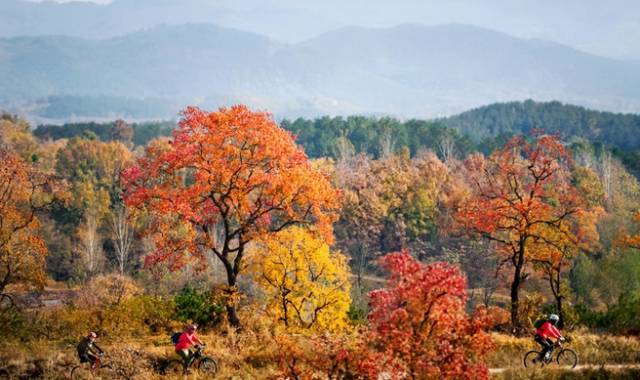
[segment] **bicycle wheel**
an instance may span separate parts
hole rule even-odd
[[[204,373],[210,374],[214,374],[218,370],[218,366],[216,361],[212,358],[208,357],[203,357],[199,362],[197,366],[198,370]]]
[[[540,353],[537,351],[530,351],[525,354],[523,362],[525,368],[542,368],[544,365],[544,361],[539,359]]]
[[[11,375],[9,371],[5,369],[0,369],[0,380],[10,380],[12,379]]]
[[[558,365],[563,366],[567,366],[572,369],[576,367],[578,362],[578,358],[576,352],[570,349],[562,349],[558,354],[556,360]]]
[[[107,365],[102,365],[99,369],[99,370],[94,373],[94,378],[107,379],[114,379],[118,378],[118,371],[113,367],[109,364],[105,364]]]
[[[71,371],[70,378],[73,380],[79,380],[92,379],[93,375],[89,367],[87,366],[82,365],[78,365],[74,367],[73,367]]]
[[[173,359],[168,362],[164,368],[163,373],[166,374],[181,374],[184,372],[184,368],[183,363],[181,360],[177,359]]]

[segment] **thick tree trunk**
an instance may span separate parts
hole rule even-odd
[[[229,304],[228,304],[226,308],[227,310],[228,320],[229,322],[234,328],[239,329],[241,328],[241,324],[239,319],[235,305]]]
[[[226,305],[228,322],[235,328],[237,329],[241,328],[241,324],[236,309],[235,300],[231,299],[233,300]],[[235,290],[233,290],[236,286],[237,275],[231,266],[232,265],[225,265],[227,272],[228,283],[230,292]]]
[[[242,258],[242,249],[240,249],[232,265],[227,259],[223,261],[225,270],[227,271],[227,283],[229,286],[229,291],[232,296],[231,292],[237,291],[236,287],[237,283],[239,270],[240,266],[240,262]],[[238,311],[236,310],[235,297],[231,297],[231,300],[227,304],[227,319],[232,326],[239,330],[243,327],[240,322],[240,318],[238,316]]]

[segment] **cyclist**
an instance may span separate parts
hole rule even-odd
[[[553,338],[559,341],[565,341],[561,333],[556,326],[559,321],[559,316],[555,314],[551,314],[546,321],[543,322],[536,330],[535,341],[541,345],[543,349],[540,354],[540,358],[548,362],[554,347],[554,342],[550,339]]]
[[[186,372],[189,373],[189,367],[193,359],[193,353],[191,349],[194,345],[204,346],[204,344],[199,338],[196,334],[197,328],[197,324],[190,324],[180,336],[176,345],[175,346],[176,353],[184,360],[184,367]]]
[[[77,350],[81,363],[91,362],[91,369],[93,370],[100,364],[99,356],[104,355],[104,352],[95,342],[97,338],[97,334],[92,331],[85,337],[83,337],[77,346]]]

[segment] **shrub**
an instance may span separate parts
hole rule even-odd
[[[117,274],[108,274],[106,275],[100,275],[92,279],[82,290],[77,304],[87,307],[92,307],[101,306],[105,307],[117,305],[135,296],[142,294],[142,290],[132,278]]]
[[[355,325],[362,325],[366,324],[367,320],[367,314],[366,310],[352,303],[349,308],[347,315],[351,323]]]
[[[187,286],[174,298],[175,310],[174,319],[183,322],[194,322],[201,326],[213,326],[221,321],[221,315],[226,311],[223,302],[216,302],[213,292],[207,291],[203,292],[199,292],[191,287]]]

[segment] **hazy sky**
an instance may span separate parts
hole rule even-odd
[[[73,2],[90,2],[102,4],[106,4],[111,2],[113,0],[29,0],[27,1],[36,2],[43,2],[47,1],[54,2],[62,3]]]
[[[162,23],[193,22],[212,22],[260,33],[285,42],[296,42],[339,27],[354,25],[378,27],[393,26],[404,23],[438,24],[459,23],[475,25],[504,32],[518,37],[547,39],[574,47],[594,54],[616,58],[640,60],[640,1],[634,0],[365,0],[83,0],[115,6],[126,16],[128,7],[139,8],[146,5],[148,18]],[[141,27],[149,27],[149,20],[144,20]],[[47,0],[66,3],[71,0]]]

